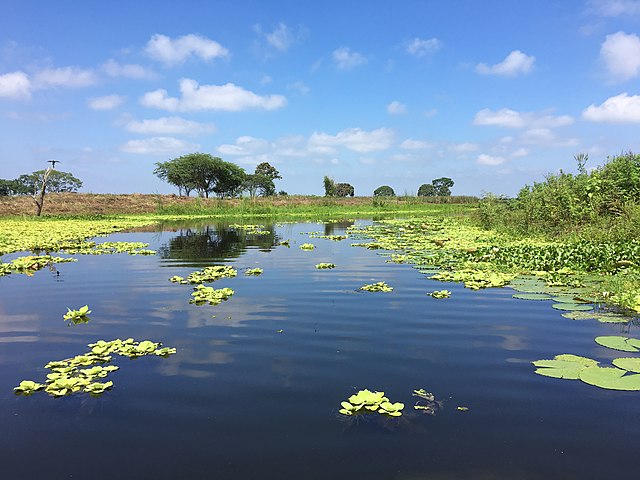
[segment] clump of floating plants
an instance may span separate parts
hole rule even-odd
[[[290,248],[290,241],[288,238],[287,240],[283,240],[279,242],[279,245],[286,246],[288,248]]]
[[[377,413],[394,417],[401,416],[405,405],[402,403],[391,403],[384,393],[376,391],[372,392],[367,389],[364,389],[349,397],[347,401],[341,402],[341,408],[338,413],[349,416],[358,414],[373,413]]]
[[[360,286],[360,290],[371,292],[389,292],[393,291],[393,287],[389,286],[385,282],[381,281],[382,282],[377,282],[372,284],[368,284],[361,287]]]
[[[317,269],[332,269],[336,267],[336,265],[332,263],[318,263],[320,264],[316,264],[315,267]]]
[[[8,263],[0,263],[0,276],[15,273],[25,274],[30,276],[36,271],[43,269],[43,268],[53,266],[53,264],[58,263],[76,262],[77,260],[72,258],[54,257],[50,255],[30,255],[17,258]]]
[[[312,234],[314,235],[310,235],[310,237],[315,238],[319,238],[326,239],[334,241],[341,241],[346,239],[349,237],[346,235],[318,235]]]
[[[68,312],[63,316],[64,320],[69,322],[69,325],[73,324],[74,325],[88,323],[90,319],[88,315],[92,312],[89,309],[88,305],[84,305],[80,309],[74,310],[67,308]]]
[[[52,372],[47,374],[45,383],[39,383],[29,380],[23,380],[14,390],[15,394],[28,396],[39,390],[43,390],[50,395],[56,397],[66,396],[78,392],[87,393],[93,396],[98,396],[114,386],[112,381],[101,381],[120,367],[113,365],[104,365],[111,362],[113,354],[131,358],[136,358],[149,355],[166,357],[177,352],[175,348],[163,347],[160,343],[147,340],[136,342],[132,337],[125,340],[118,339],[107,341],[103,340],[87,345],[92,349],[88,352],[65,360],[50,362],[44,367]]]
[[[434,298],[439,299],[449,298],[451,296],[451,292],[447,290],[442,290],[438,291],[435,291],[428,294],[429,295]]]
[[[260,275],[263,273],[263,269],[259,268],[253,268],[245,271],[246,276],[247,275],[251,275],[255,276]]]
[[[186,278],[179,276],[173,276],[168,280],[174,283],[187,284],[197,284],[210,283],[223,278],[229,278],[237,276],[237,272],[232,266],[210,266],[198,271],[191,272]]]
[[[234,293],[233,289],[228,288],[216,289],[202,285],[199,285],[195,287],[190,303],[198,305],[210,304],[211,305],[217,305],[231,297]]]
[[[418,389],[414,390],[412,395],[420,398],[414,406],[414,409],[421,411],[426,414],[435,415],[443,406],[443,402],[436,400],[434,394],[426,391],[425,389]]]
[[[607,366],[600,366],[598,361],[592,359],[571,354],[560,354],[549,360],[538,360],[531,363],[538,368],[534,372],[540,375],[562,379],[576,380],[605,389],[631,391],[640,391],[640,358],[617,358],[612,361],[613,367]],[[598,344],[612,349],[635,353],[640,352],[640,340],[621,336],[601,336],[594,339]]]
[[[247,234],[262,235],[267,235],[271,233],[270,231],[264,230],[265,226],[263,225],[252,225],[248,224],[244,225],[240,224],[229,224],[229,228],[237,230],[244,230]]]
[[[146,249],[149,245],[148,243],[138,242],[108,242],[98,243],[86,241],[75,241],[73,242],[66,242],[59,245],[59,249],[71,254],[96,255],[100,255],[122,253],[126,253],[130,255],[155,255],[157,251]]]
[[[304,243],[298,247],[302,250],[306,250],[308,251],[313,250],[315,249],[315,245],[311,243]]]

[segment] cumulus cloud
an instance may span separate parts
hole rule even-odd
[[[279,109],[286,105],[286,98],[281,95],[270,95],[262,96],[230,83],[223,85],[200,85],[193,79],[181,79],[179,83],[181,98],[170,97],[165,89],[159,89],[145,94],[141,99],[141,104],[148,107],[162,109],[170,111],[188,111],[207,110],[238,111],[253,108],[269,110]]]
[[[126,130],[135,133],[150,135],[189,135],[194,136],[206,133],[210,133],[216,130],[215,125],[208,123],[201,123],[184,119],[184,118],[172,116],[173,117],[163,117],[155,119],[135,120],[129,121],[125,126]]]
[[[622,15],[636,15],[640,14],[640,1],[636,0],[589,0],[589,6],[591,11],[597,14],[608,17],[614,17]]]
[[[399,115],[407,113],[407,109],[405,105],[398,101],[392,101],[392,102],[388,104],[386,108],[388,113],[394,115]]]
[[[342,146],[350,150],[362,153],[384,150],[388,149],[392,144],[394,137],[393,131],[387,128],[381,128],[370,131],[365,131],[359,128],[351,128],[341,131],[335,135],[331,135],[321,132],[314,132],[309,139],[309,144],[310,148],[320,152],[329,152],[333,150],[333,147]]]
[[[124,103],[126,97],[119,95],[114,94],[110,95],[90,98],[88,101],[88,105],[91,109],[98,110],[110,110],[114,109],[118,107]]]
[[[543,113],[527,112],[518,112],[507,108],[503,108],[498,110],[484,109],[477,112],[473,121],[473,125],[486,126],[497,126],[509,128],[523,128],[527,127],[544,128],[555,128],[572,124],[574,120],[571,116],[564,115],[560,116],[555,116]]]
[[[512,152],[510,155],[511,158],[520,158],[529,155],[529,150],[523,147],[521,147]]]
[[[636,77],[640,75],[640,36],[633,34],[628,34],[621,31],[607,36],[600,49],[600,56],[607,70],[609,77],[614,81],[625,81]]]
[[[408,150],[420,150],[427,149],[433,147],[433,144],[425,141],[410,139],[406,139],[400,144],[400,148]]]
[[[144,50],[150,57],[163,63],[167,66],[172,66],[180,64],[189,58],[194,57],[207,61],[220,57],[224,57],[228,55],[229,51],[217,42],[202,36],[191,34],[173,39],[167,36],[160,34],[156,34],[151,37]]]
[[[426,39],[422,39],[416,37],[407,44],[406,48],[406,52],[411,55],[418,57],[422,57],[435,52],[439,50],[442,46],[442,42],[436,38]]]
[[[65,87],[66,88],[80,88],[94,85],[98,80],[96,74],[91,70],[82,69],[77,67],[70,66],[68,67],[54,68],[41,70],[34,75],[33,83],[35,88]]]
[[[480,154],[477,159],[477,163],[481,165],[494,166],[500,165],[506,161],[505,157],[498,156],[494,156],[486,154]]]
[[[586,108],[582,113],[582,117],[586,120],[595,122],[612,123],[640,123],[640,95],[634,95],[630,96],[625,92],[616,96],[608,98],[605,102],[597,106],[593,104]]]
[[[156,74],[151,70],[137,64],[121,64],[111,58],[100,67],[108,77],[120,77],[134,79],[152,79],[156,78]]]
[[[352,52],[349,47],[340,47],[332,52],[332,57],[334,61],[339,69],[347,70],[352,69],[358,66],[366,64],[369,60],[361,54],[356,52]]]
[[[31,98],[31,82],[27,74],[21,71],[17,71],[15,72],[7,73],[0,76],[0,97],[4,97],[12,99],[17,99],[19,100]]]
[[[218,152],[223,155],[242,156],[249,156],[267,153],[272,147],[272,143],[266,140],[249,136],[242,136],[237,138],[234,144],[223,144],[218,147]]]
[[[502,62],[492,65],[488,65],[484,63],[481,63],[476,66],[476,71],[481,74],[488,75],[496,75],[509,76],[513,77],[522,74],[529,74],[533,69],[536,57],[527,55],[518,50],[513,50]]]
[[[200,149],[200,145],[187,143],[181,140],[171,137],[154,137],[146,139],[131,140],[122,145],[120,149],[124,152],[143,155],[166,156],[171,156],[183,154],[192,151],[196,151]]]

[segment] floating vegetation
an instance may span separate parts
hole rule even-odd
[[[351,246],[356,247],[363,247],[370,250],[375,250],[383,248],[379,243],[371,242],[369,243],[352,243]]]
[[[535,371],[537,374],[554,378],[569,379],[579,379],[581,371],[587,368],[597,366],[598,362],[595,360],[571,354],[556,355],[553,360],[540,360],[532,362],[534,366],[538,367]]]
[[[250,269],[247,269],[245,272],[246,275],[250,275],[257,276],[262,274],[263,273],[263,269],[259,268],[254,268]]]
[[[629,322],[634,318],[617,313],[604,311],[593,311],[589,312],[579,311],[570,311],[572,312],[563,313],[562,316],[573,320],[586,320],[595,319],[602,323],[627,323]]]
[[[104,242],[98,244],[94,242],[84,241],[78,241],[74,242],[68,242],[60,244],[59,248],[69,254],[96,255],[104,255],[122,253],[126,253],[130,255],[155,255],[157,251],[145,249],[150,245],[148,243],[138,242]]]
[[[457,406],[456,410],[463,412],[469,411],[469,407],[463,406]]]
[[[57,263],[61,263],[76,262],[77,260],[72,258],[54,257],[50,255],[30,255],[17,258],[8,263],[0,263],[0,276],[15,273],[30,275],[33,275],[33,273],[46,267],[50,267]]]
[[[372,413],[376,412],[385,415],[396,417],[401,416],[405,405],[402,403],[391,403],[383,392],[372,392],[367,389],[364,389],[349,397],[347,401],[341,402],[341,408],[338,413],[349,416],[359,414]]]
[[[616,350],[630,352],[640,352],[640,339],[631,338],[622,336],[599,336],[595,338],[595,342],[602,346]]]
[[[553,298],[549,295],[544,293],[518,293],[512,295],[513,298],[525,300],[550,300]]]
[[[87,323],[91,320],[88,315],[92,312],[89,309],[88,305],[86,305],[77,310],[72,310],[68,308],[68,312],[63,316],[64,320],[69,322],[69,325],[74,324],[74,325]]]
[[[315,248],[315,245],[310,243],[305,243],[299,246],[301,247],[298,247],[302,250],[307,250],[307,251],[316,249]]]
[[[554,303],[551,307],[558,310],[569,311],[589,311],[594,309],[593,305],[591,305],[580,303]]]
[[[428,294],[429,295],[434,298],[439,299],[447,298],[451,297],[451,292],[447,290],[442,290],[438,291],[435,291]]]
[[[266,227],[263,225],[252,225],[246,224],[248,225],[236,224],[230,224],[228,228],[239,230],[244,230],[247,234],[260,235],[268,235],[272,232],[263,229]]]
[[[315,238],[319,238],[326,239],[334,241],[341,241],[346,239],[349,237],[346,235],[310,235],[310,237]]]
[[[43,390],[50,395],[56,397],[66,396],[78,392],[88,393],[93,396],[99,396],[114,385],[112,381],[101,382],[96,380],[105,378],[120,367],[113,365],[102,366],[110,362],[113,354],[131,358],[137,358],[142,356],[153,355],[165,357],[176,353],[176,348],[164,347],[159,343],[146,340],[137,343],[132,337],[125,340],[117,339],[110,341],[99,340],[95,343],[89,344],[91,351],[65,360],[49,362],[45,367],[51,371],[47,376],[46,383],[42,384],[29,380],[24,380],[13,390],[16,394],[26,396],[32,395],[36,391]]]
[[[210,283],[223,278],[229,278],[237,276],[237,272],[232,266],[210,266],[205,268],[202,270],[193,272],[188,275],[186,279],[180,276],[173,276],[168,280],[174,283],[187,284],[195,284]]]
[[[426,414],[435,415],[443,406],[443,402],[436,400],[434,394],[426,391],[425,389],[417,389],[419,390],[414,390],[412,395],[420,398],[422,400],[418,400],[414,406],[414,409],[421,411]]]
[[[317,269],[332,269],[336,267],[336,265],[332,263],[318,263],[320,264],[316,264],[315,267]]]
[[[288,239],[286,240],[280,241],[279,245],[286,246],[288,248],[290,248],[290,240]]]
[[[442,271],[428,278],[436,280],[451,282],[460,282],[464,283],[465,287],[473,290],[477,290],[485,288],[497,287],[501,287],[507,284],[513,279],[515,275],[483,270],[465,269],[454,271]]]
[[[371,292],[389,292],[393,291],[393,287],[389,286],[385,282],[381,281],[373,284],[368,284],[361,287],[360,286],[360,290]]]
[[[207,303],[211,305],[217,305],[231,297],[234,293],[233,289],[228,288],[216,289],[202,285],[199,285],[195,287],[190,303],[198,305],[202,305]]]

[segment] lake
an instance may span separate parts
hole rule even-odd
[[[157,255],[73,255],[79,262],[60,264],[29,277],[15,274],[0,278],[0,447],[3,479],[333,479],[479,480],[498,479],[607,479],[633,475],[637,468],[635,454],[640,443],[640,393],[604,390],[578,381],[559,380],[535,375],[531,362],[566,352],[604,360],[626,356],[593,343],[596,335],[637,334],[637,326],[566,320],[548,302],[517,300],[509,288],[472,291],[459,284],[435,282],[409,265],[389,263],[377,252],[350,246],[352,239],[340,241],[309,237],[309,232],[342,235],[353,222],[266,224],[267,236],[219,224],[172,225],[163,230],[112,234],[110,241],[146,242]],[[47,373],[44,364],[86,352],[91,342],[130,337],[162,343],[178,351],[169,357],[113,358],[121,369],[109,375],[115,386],[98,398],[79,393],[55,399],[40,391],[28,397],[14,395],[13,389],[23,378],[43,382]],[[173,275],[183,276],[209,265],[231,265],[239,271],[237,277],[220,279],[209,286],[233,288],[234,296],[216,306],[189,304],[193,286],[168,282]],[[404,414],[396,419],[374,413],[350,418],[337,412],[342,401],[364,388],[385,392],[392,402],[405,402]],[[413,391],[424,387],[443,403],[434,416],[414,409]],[[92,309],[89,323],[67,326],[62,314],[86,304]],[[382,280],[394,288],[392,292],[362,292],[359,287]],[[426,293],[447,288],[452,298],[435,300]],[[322,261],[337,264],[335,269],[319,270],[314,266]],[[261,276],[244,275],[251,267],[265,270]],[[314,243],[312,252],[299,249],[302,243]]]

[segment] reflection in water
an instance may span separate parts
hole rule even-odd
[[[355,221],[351,220],[341,220],[339,221],[333,221],[324,223],[324,235],[334,235],[337,229],[341,235],[348,228],[354,225]]]

